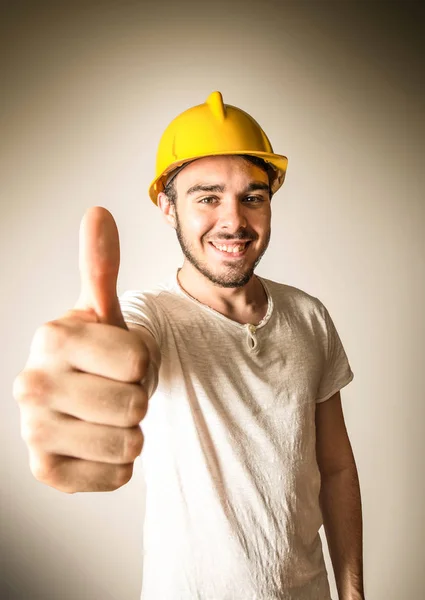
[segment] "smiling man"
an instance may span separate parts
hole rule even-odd
[[[156,176],[149,193],[175,231],[185,258],[182,266],[168,282],[149,292],[129,291],[121,297],[121,306],[127,325],[154,340],[162,357],[159,372],[151,374],[149,411],[143,423],[145,442],[142,454],[147,490],[144,542],[145,554],[142,598],[148,600],[329,600],[330,593],[318,529],[324,523],[341,600],[363,599],[361,502],[356,467],[345,427],[339,390],[354,378],[339,337],[328,311],[318,299],[296,288],[259,277],[254,272],[270,241],[272,197],[283,183],[288,159],[274,153],[263,129],[246,113],[225,103],[216,91],[204,103],[181,114],[169,125],[160,142]]]
[[[361,503],[357,471],[342,412],[340,392],[354,377],[333,320],[319,298],[292,286],[261,277],[254,272],[270,241],[272,198],[283,184],[287,166],[287,157],[274,153],[267,136],[255,120],[239,108],[224,104],[220,92],[213,92],[205,102],[182,113],[167,128],[159,144],[156,175],[149,189],[150,197],[176,232],[184,255],[183,265],[169,280],[149,291],[129,290],[118,299],[116,289],[119,264],[119,241],[115,222],[107,210],[94,206],[83,218],[80,235],[81,294],[73,309],[37,329],[25,368],[16,379],[13,392],[21,408],[22,434],[29,450],[31,471],[38,480],[63,492],[112,491],[130,481],[136,456],[141,455],[146,484],[142,600],[331,600],[319,530],[324,523],[340,600],[363,599]]]

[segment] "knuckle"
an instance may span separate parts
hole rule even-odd
[[[26,379],[26,370],[22,371],[14,378],[12,390],[12,394],[15,400],[19,403],[27,397],[28,393],[28,389]]]
[[[135,384],[129,396],[126,419],[128,426],[135,426],[142,421],[142,419],[146,416],[147,408],[147,396],[145,390],[141,387],[143,386]]]
[[[36,452],[30,452],[30,470],[36,480],[42,483],[55,487],[59,486],[59,480],[57,474],[58,473],[57,466],[57,462],[53,456],[47,455],[41,455]]]
[[[50,433],[50,429],[46,420],[39,417],[35,418],[27,419],[22,418],[21,423],[21,437],[30,449],[35,450],[44,448],[46,446],[46,442],[49,438]]]
[[[123,447],[121,458],[123,463],[128,463],[132,462],[139,456],[141,452],[143,447],[144,437],[140,427],[133,427],[125,432]]]
[[[133,472],[133,462],[128,464],[118,465],[115,470],[115,475],[113,483],[112,481],[111,489],[117,489],[123,486],[129,482],[132,476]]]
[[[149,356],[147,348],[145,344],[139,339],[135,338],[136,342],[132,347],[130,351],[129,359],[128,363],[129,373],[129,378],[133,381],[137,382],[142,380],[145,375],[149,362]]]
[[[31,352],[40,355],[54,355],[63,348],[68,338],[70,329],[59,320],[54,320],[45,323],[37,329],[33,337],[31,348]]]
[[[50,379],[47,374],[41,370],[33,369],[25,369],[16,377],[13,383],[13,395],[16,401],[20,404],[25,405],[27,404],[39,406],[45,406],[51,393],[52,385]]]

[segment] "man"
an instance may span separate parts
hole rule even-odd
[[[240,109],[224,104],[220,92],[213,92],[205,103],[184,112],[169,125],[159,145],[156,175],[149,193],[177,234],[185,258],[182,268],[168,281],[151,291],[128,291],[117,301],[116,288],[119,258],[118,234],[112,216],[101,207],[89,210],[82,223],[80,253],[82,293],[74,309],[37,330],[26,367],[16,380],[14,393],[21,406],[23,436],[29,447],[32,472],[40,480],[65,492],[113,490],[130,480],[134,460],[141,451],[147,490],[144,535],[143,600],[329,600],[330,593],[318,530],[324,522],[340,600],[363,599],[361,506],[357,472],[342,413],[340,391],[354,376],[329,312],[318,299],[294,287],[267,280],[253,273],[270,240],[272,196],[283,183],[288,159],[275,153],[258,123]]]

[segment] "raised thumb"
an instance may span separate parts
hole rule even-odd
[[[93,310],[100,322],[118,326],[122,328],[127,328],[121,311],[117,295],[117,282],[120,260],[119,233],[114,219],[109,211],[102,207],[96,206],[89,209],[85,214],[80,224],[79,249],[79,265],[81,280],[81,292],[75,308],[83,310]]]

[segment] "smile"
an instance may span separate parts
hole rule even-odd
[[[225,254],[229,256],[238,257],[243,256],[246,250],[250,243],[250,241],[245,242],[227,243],[228,244],[220,243],[210,242],[210,245],[221,254]]]

